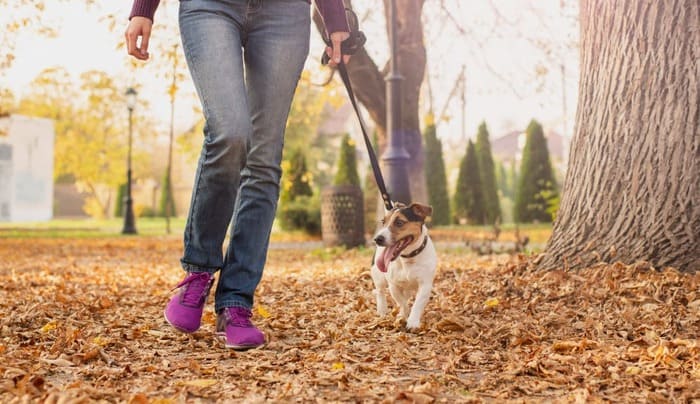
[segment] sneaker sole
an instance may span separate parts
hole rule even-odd
[[[242,345],[230,344],[226,342],[226,337],[225,333],[217,332],[216,335],[224,344],[225,348],[232,349],[238,351],[245,351],[262,347],[266,344],[265,343],[258,345]]]
[[[164,310],[163,315],[167,323],[174,328],[179,331],[183,333],[190,334],[194,333],[199,330],[199,326],[198,328],[194,330],[190,330],[182,328],[176,325],[168,319],[166,312]]]

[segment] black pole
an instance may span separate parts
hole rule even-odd
[[[401,102],[401,84],[403,79],[398,70],[397,29],[396,0],[391,0],[389,13],[390,31],[390,47],[391,51],[390,70],[386,78],[387,120],[387,129],[388,143],[382,158],[384,172],[387,178],[387,189],[393,200],[407,204],[411,201],[407,172],[407,162],[410,156],[404,147],[403,134],[401,124],[402,119]]]
[[[137,231],[135,227],[135,222],[133,210],[132,189],[132,134],[133,128],[132,124],[133,106],[128,106],[129,116],[128,145],[127,168],[127,192],[124,201],[124,222],[122,232],[122,234],[137,234]]]

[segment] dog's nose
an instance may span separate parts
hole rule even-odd
[[[383,235],[379,235],[374,238],[374,240],[375,244],[379,246],[383,246],[385,242],[385,238]]]

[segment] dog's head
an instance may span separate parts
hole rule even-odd
[[[396,202],[394,209],[387,212],[382,220],[382,227],[373,238],[377,246],[386,247],[376,262],[377,266],[382,272],[386,272],[390,262],[396,259],[407,246],[420,237],[426,218],[432,215],[432,207],[418,203],[413,203],[407,206]]]

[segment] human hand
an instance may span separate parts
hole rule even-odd
[[[149,58],[148,47],[153,22],[149,18],[138,16],[131,17],[131,19],[125,33],[127,49],[128,54],[140,60],[146,60]],[[140,48],[138,45],[138,37],[141,37]]]
[[[329,62],[329,66],[335,67],[340,64],[341,58],[341,45],[343,41],[349,38],[350,34],[349,32],[333,32],[330,36],[332,47],[326,47],[326,52],[330,58]],[[344,64],[347,64],[350,59],[350,55],[342,55]]]

